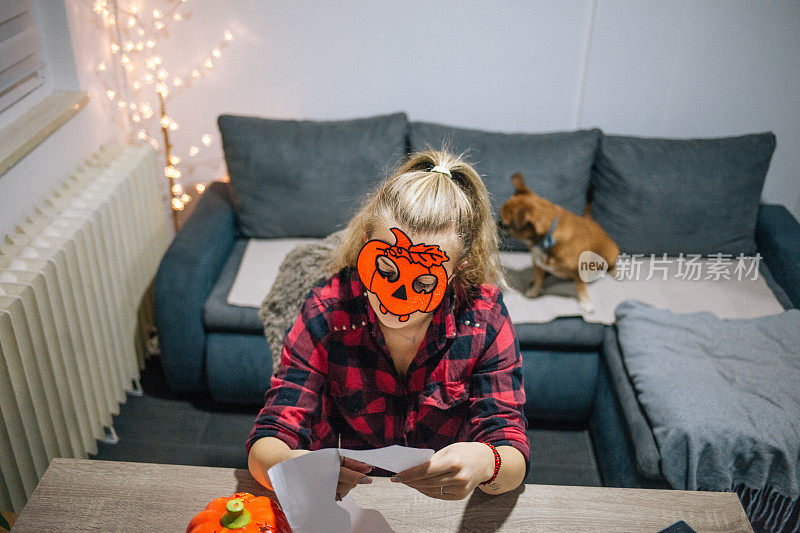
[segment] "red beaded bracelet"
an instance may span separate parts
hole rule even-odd
[[[483,482],[479,483],[479,485],[487,485],[493,482],[496,478],[498,476],[501,464],[501,460],[500,455],[495,446],[488,442],[480,441],[490,447],[494,455],[494,470],[493,474],[490,479]]]

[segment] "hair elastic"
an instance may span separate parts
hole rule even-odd
[[[452,178],[452,176],[450,170],[442,166],[438,165],[436,165],[429,171],[431,172],[440,173]]]

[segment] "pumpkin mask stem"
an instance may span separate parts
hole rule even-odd
[[[228,529],[233,529],[242,528],[250,522],[251,517],[251,513],[245,509],[243,501],[239,499],[233,499],[227,502],[226,507],[227,512],[222,517],[219,524]]]

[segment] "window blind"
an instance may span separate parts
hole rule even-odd
[[[35,18],[32,0],[0,0],[0,111],[4,110],[39,86],[44,82],[44,66],[40,49],[40,40]]]

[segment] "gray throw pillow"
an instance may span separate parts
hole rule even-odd
[[[359,207],[365,193],[395,164],[404,156],[407,118],[403,112],[390,115],[342,121],[313,121],[279,120],[245,116],[221,115],[218,119],[226,162],[236,201],[235,209],[240,232],[243,236],[261,238],[322,237],[344,226]]]
[[[584,214],[590,182],[590,173],[601,133],[598,129],[537,134],[491,132],[471,129],[457,128],[433,123],[411,122],[409,126],[409,143],[412,151],[430,148],[438,150],[444,148],[457,154],[466,151],[467,159],[482,176],[489,192],[494,214],[498,216],[500,207],[514,194],[514,187],[510,180],[511,174],[521,171],[525,176],[527,186],[539,195],[578,215]],[[527,249],[520,243],[505,235],[503,249]]]
[[[761,192],[776,141],[772,132],[735,137],[706,139],[662,139],[603,135],[592,179],[593,193],[592,216],[608,233],[624,253],[661,254],[751,254],[756,252],[755,226]]]

